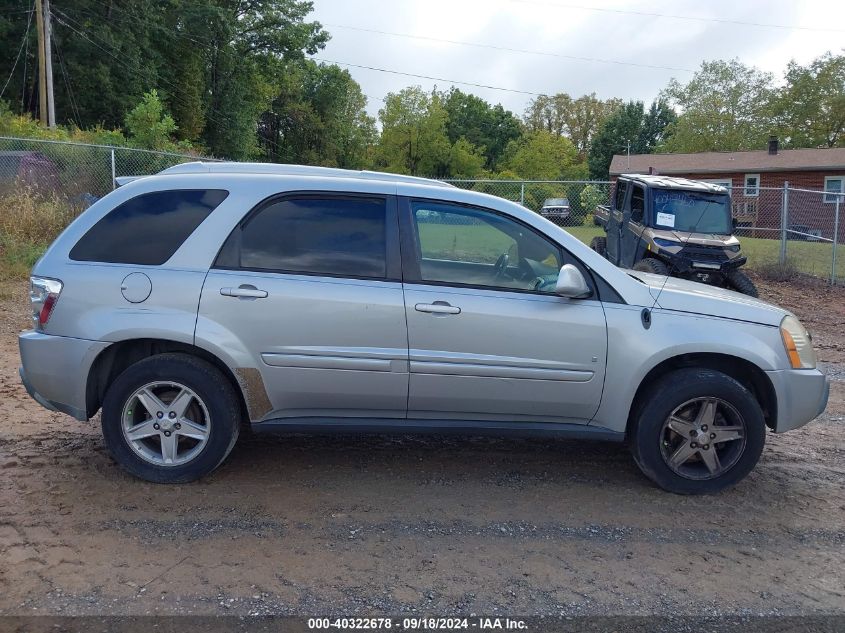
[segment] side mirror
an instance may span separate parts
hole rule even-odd
[[[732,227],[734,231],[737,229],[738,225],[738,220],[736,217],[732,217]]]
[[[591,292],[582,273],[578,268],[571,264],[566,264],[561,267],[555,288],[555,294],[566,297],[573,298],[583,298],[589,296]]]

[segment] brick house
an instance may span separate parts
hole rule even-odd
[[[766,151],[710,152],[683,154],[614,155],[610,168],[611,182],[624,173],[658,174],[701,180],[728,187],[731,192],[733,213],[740,226],[762,227],[764,233],[780,227],[783,188],[786,182],[791,187],[789,202],[789,229],[832,238],[836,201],[840,198],[840,241],[845,240],[845,198],[830,194],[845,193],[845,148],[796,149],[780,150],[777,139],[772,137]],[[809,193],[809,191],[830,192],[826,194]]]

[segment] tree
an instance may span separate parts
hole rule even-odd
[[[661,96],[682,111],[676,122],[669,126],[670,136],[662,146],[662,150],[674,152],[724,151],[757,149],[764,146],[768,135],[773,131],[771,122],[772,102],[775,94],[772,75],[745,65],[735,60],[703,62],[701,68],[687,84],[682,84],[673,78]]]
[[[553,180],[560,179],[565,170],[575,164],[577,157],[577,149],[567,138],[553,134],[545,130],[539,130],[534,132],[530,132],[511,142],[506,149],[503,160],[503,166],[523,178],[538,180]]]
[[[834,55],[829,52],[814,60],[807,66],[801,66],[793,61],[789,63],[785,77],[785,86],[779,92],[774,104],[774,115],[777,122],[777,128],[787,147],[845,147],[845,54]]]
[[[663,143],[668,139],[670,127],[677,121],[677,115],[664,99],[656,99],[651,105],[648,111],[644,115],[636,145],[638,152],[643,153],[652,153]]]
[[[259,126],[260,141],[270,159],[277,162],[302,163],[347,168],[362,168],[369,165],[371,149],[377,136],[374,120],[366,114],[367,101],[360,88],[348,72],[334,65],[318,64],[310,61],[286,63],[284,72],[277,73],[280,79],[276,95],[269,109],[262,114]]]
[[[574,143],[581,159],[586,156],[593,137],[609,115],[623,104],[620,99],[599,100],[594,93],[573,99],[565,92],[552,96],[539,96],[530,102],[525,114],[525,122],[528,129],[534,131],[542,129],[557,135],[566,135]]]
[[[672,124],[676,121],[676,114],[663,99],[658,99],[652,103],[648,111],[644,111],[644,103],[631,101],[619,108],[606,120],[593,140],[588,157],[590,178],[603,180],[608,178],[610,165],[614,155],[629,152],[633,154],[653,153],[665,141]]]
[[[460,138],[464,138],[483,152],[485,159],[485,165],[488,170],[494,170],[508,143],[521,135],[522,131],[521,123],[511,112],[506,110],[499,104],[492,106],[484,100],[453,87],[448,92],[440,95],[448,116],[447,133],[450,143],[456,143]]]
[[[153,88],[174,117],[180,138],[204,144],[215,154],[238,159],[253,157],[258,149],[256,141],[257,121],[278,91],[280,63],[300,60],[324,46],[329,37],[318,22],[308,20],[313,3],[301,0],[129,0],[102,2],[98,0],[78,0],[53,6],[57,119],[62,123],[72,122],[81,127],[99,125],[121,127],[124,115],[138,103]],[[16,113],[35,113],[38,108],[34,30],[30,28],[29,40],[13,73],[14,55],[0,56],[0,75],[12,78],[8,87]],[[4,51],[18,51],[27,28],[27,12],[0,12],[0,45]],[[22,9],[30,8],[18,0],[7,0],[5,4]]]
[[[171,149],[173,145],[172,136],[177,131],[177,126],[171,115],[166,112],[156,90],[144,94],[141,102],[125,116],[125,122],[131,142],[146,149],[161,150]]]
[[[582,208],[585,210],[585,218],[589,218],[593,210],[599,205],[608,203],[608,191],[595,185],[590,184],[585,186],[580,193],[580,200]]]
[[[593,140],[588,157],[588,162],[591,178],[601,180],[607,179],[610,165],[614,154],[625,153],[630,146],[630,153],[645,153],[646,148],[640,144],[645,140],[641,133],[645,114],[643,102],[638,101],[630,101],[614,112],[604,123]]]
[[[462,137],[452,144],[449,155],[448,166],[449,176],[456,178],[477,178],[481,173],[485,164],[485,157],[478,148],[466,139]]]
[[[437,93],[428,94],[419,86],[402,89],[399,93],[389,93],[384,100],[385,105],[379,112],[382,130],[377,156],[379,166],[391,172],[430,176],[441,175],[443,168],[448,162],[450,145],[446,130],[447,114]]]

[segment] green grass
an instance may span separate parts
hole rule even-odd
[[[425,256],[447,258],[452,254],[462,254],[477,257],[473,261],[493,263],[499,255],[510,247],[512,241],[500,232],[486,225],[455,226],[432,223],[420,223],[421,240],[426,246]],[[830,275],[832,251],[832,244],[824,242],[810,242],[791,240],[787,244],[787,257],[796,271],[828,279]],[[743,254],[748,257],[748,267],[752,269],[769,266],[778,262],[780,251],[780,241],[776,239],[741,237],[740,241]],[[604,230],[598,226],[565,227],[565,230],[587,245],[595,237],[604,235]],[[845,245],[839,245],[837,251],[837,280],[845,279]]]
[[[832,244],[825,242],[810,242],[789,240],[787,244],[787,258],[798,272],[829,279],[831,270]],[[776,239],[741,237],[740,242],[743,254],[749,259],[747,265],[751,270],[777,263],[780,255],[780,241]],[[565,227],[565,230],[587,245],[594,237],[604,235],[603,229],[595,226]],[[838,245],[836,279],[845,279],[845,245]]]
[[[13,238],[9,236],[0,234],[0,279],[6,280],[11,279],[24,279],[28,277],[33,266],[46,249],[47,244],[35,244]]]
[[[453,225],[422,222],[419,225],[420,239],[424,257],[433,258],[452,259],[456,261],[469,261],[481,263],[495,263],[498,257],[509,250],[514,243],[513,239],[489,225],[482,223],[467,225]]]

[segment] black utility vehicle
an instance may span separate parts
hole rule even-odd
[[[756,297],[757,291],[752,281],[739,269],[747,261],[740,251],[740,242],[732,233],[734,228],[729,192],[723,187],[692,180],[649,175],[624,175],[619,177],[611,206],[598,206],[594,212],[594,222],[605,229],[606,237],[595,237],[590,246],[618,266],[635,270],[673,276],[728,288]]]

